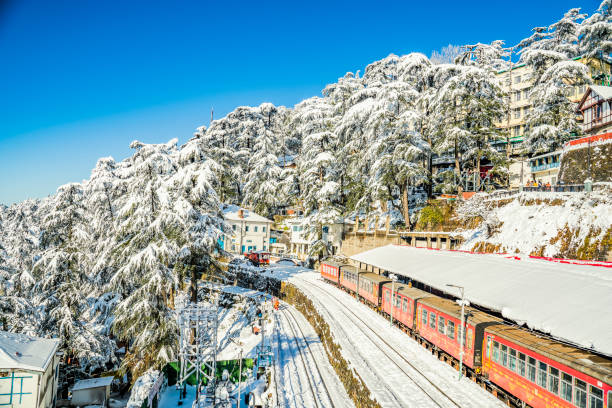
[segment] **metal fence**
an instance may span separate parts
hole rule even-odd
[[[540,192],[580,192],[585,191],[585,184],[560,184],[562,185],[544,186],[529,186],[523,187],[523,191]]]

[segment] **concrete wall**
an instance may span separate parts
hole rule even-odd
[[[376,236],[373,234],[358,234],[356,235],[348,234],[342,242],[341,253],[347,257],[375,248],[391,244],[401,244],[400,239],[398,235],[391,235],[387,236],[381,235]]]

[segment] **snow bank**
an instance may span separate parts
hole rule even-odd
[[[566,341],[612,356],[612,314],[607,312],[612,309],[612,269],[604,267],[574,264],[565,264],[533,259],[522,259],[512,256],[471,254],[453,251],[441,251],[395,245],[376,248],[353,256],[353,260],[373,265],[387,271],[408,277],[455,296],[458,292],[445,285],[452,284],[465,287],[465,296],[471,303],[499,312],[506,318]]]

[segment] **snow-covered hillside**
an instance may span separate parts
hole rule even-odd
[[[545,193],[527,192],[508,198],[492,198],[485,194],[480,194],[465,202],[458,209],[459,216],[466,220],[479,216],[483,220],[476,229],[459,231],[465,240],[462,245],[462,249],[484,252],[502,252],[528,254],[538,256],[581,259],[608,260],[608,251],[612,250],[612,197],[610,188],[601,191],[590,193]]]

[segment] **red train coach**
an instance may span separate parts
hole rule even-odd
[[[426,297],[433,296],[429,293],[415,288],[410,287],[406,284],[402,283],[395,283],[393,286],[391,282],[383,284],[382,303],[381,307],[383,311],[389,315],[391,314],[391,306],[393,303],[393,318],[411,330],[414,329],[414,319],[417,308],[417,300]],[[393,296],[391,296],[392,286],[394,290]]]
[[[517,399],[525,402],[534,408],[547,407],[564,407],[597,408],[612,407],[612,361],[585,351],[539,336],[515,327],[499,325],[493,325],[485,329],[485,343],[486,351],[483,357],[483,372],[492,382]]]
[[[447,299],[432,296],[417,300],[417,329],[419,334],[428,341],[458,360],[460,356],[461,316],[461,307],[456,303]],[[484,333],[486,327],[495,324],[500,324],[503,320],[472,308],[466,306],[465,314],[464,349],[463,364],[480,374]]]
[[[381,303],[382,285],[390,281],[389,278],[370,272],[364,272],[359,274],[359,279],[358,283],[359,287],[359,295],[368,302],[377,308],[378,308]]]
[[[359,274],[364,272],[361,272],[356,268],[352,266],[341,266],[340,269],[340,273],[339,284],[350,292],[355,294],[357,291],[357,286],[359,278]]]
[[[340,269],[341,265],[337,263],[330,261],[325,261],[320,264],[320,270],[321,276],[325,279],[333,282],[337,284],[339,281]]]

